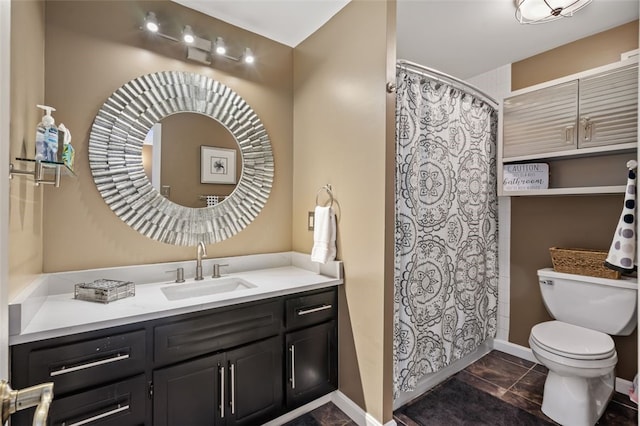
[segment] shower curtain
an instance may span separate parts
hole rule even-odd
[[[394,392],[414,390],[419,379],[429,373],[433,373],[472,352],[485,340],[495,336],[497,317],[497,285],[498,281],[497,236],[496,153],[497,115],[493,107],[461,89],[401,67],[397,71],[396,132],[395,261]]]

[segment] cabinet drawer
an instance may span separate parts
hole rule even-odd
[[[278,334],[282,327],[282,301],[277,301],[214,312],[209,314],[156,326],[154,330],[154,359],[156,366],[162,365],[222,350]]]
[[[146,349],[145,334],[144,329],[133,332],[50,347],[31,351],[28,356],[28,385],[34,385],[43,382],[54,382],[54,395],[60,395],[83,388],[97,385],[143,372],[145,368]]]
[[[287,329],[303,327],[332,319],[336,316],[337,310],[337,293],[335,288],[318,293],[291,298],[286,301],[286,325]]]
[[[57,400],[53,400],[49,415],[49,424],[70,426],[87,424],[98,425],[136,425],[145,423],[147,396],[147,387],[144,374],[128,380],[102,387]]]

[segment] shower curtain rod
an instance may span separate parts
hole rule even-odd
[[[498,108],[499,104],[496,100],[481,90],[470,84],[458,78],[428,67],[412,62],[405,60],[398,60],[396,64],[396,68],[410,68],[414,71],[424,76],[434,78],[443,81],[443,79],[450,83],[452,82],[463,86],[464,89],[471,91],[474,95],[478,96],[483,100],[487,102],[496,109]]]

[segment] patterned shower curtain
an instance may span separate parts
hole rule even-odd
[[[497,290],[498,286],[496,160],[497,114],[493,107],[460,89],[400,67],[397,72],[396,130],[395,259],[394,392],[414,390],[418,380],[426,374],[435,372],[472,352],[485,340],[495,336],[497,317]]]

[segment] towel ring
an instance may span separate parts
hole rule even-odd
[[[332,207],[334,202],[334,198],[332,193],[332,189],[330,184],[327,184],[318,190],[316,194],[316,206],[320,206],[319,201],[319,197],[322,191],[324,191],[328,194],[330,203],[328,207]]]

